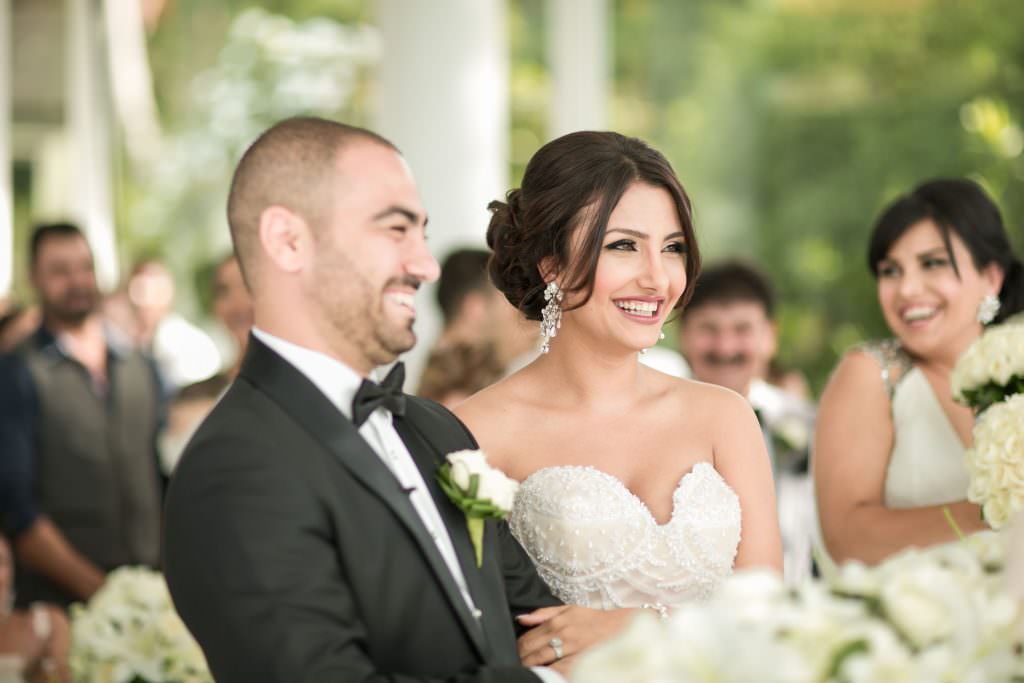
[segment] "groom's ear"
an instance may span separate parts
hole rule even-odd
[[[312,236],[309,227],[301,217],[285,207],[273,205],[266,208],[261,212],[258,226],[260,243],[269,260],[280,270],[290,273],[297,272],[305,265],[312,251]]]

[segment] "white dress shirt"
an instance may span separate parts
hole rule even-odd
[[[472,614],[479,620],[481,614],[470,594],[450,537],[418,467],[393,425],[390,412],[379,406],[357,430],[405,489],[411,490],[410,500],[428,532],[434,541]],[[289,342],[253,326],[253,335],[292,365],[311,381],[348,420],[352,417],[351,402],[364,378],[342,363],[326,355]],[[545,683],[564,683],[564,679],[554,670],[543,667],[531,668]]]

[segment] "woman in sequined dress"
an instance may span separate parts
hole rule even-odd
[[[942,179],[925,182],[887,207],[874,229],[868,251],[868,266],[875,277],[882,313],[895,339],[862,344],[845,355],[835,370],[820,402],[814,452],[814,468],[820,521],[826,546],[833,559],[875,563],[909,546],[924,546],[956,540],[956,534],[946,515],[952,516],[963,533],[986,529],[979,507],[965,500],[969,483],[963,452],[970,443],[974,417],[969,409],[953,402],[949,376],[960,354],[982,333],[984,324],[997,324],[1024,309],[1024,269],[1011,248],[998,208],[977,183],[964,179]]]

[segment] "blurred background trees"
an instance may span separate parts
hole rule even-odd
[[[780,298],[781,360],[806,371],[819,391],[838,355],[858,340],[886,335],[865,257],[868,234],[883,205],[925,178],[940,176],[969,176],[983,183],[1000,205],[1018,250],[1024,245],[1024,137],[1020,126],[1024,102],[1024,47],[1016,27],[1024,26],[1024,4],[1006,0],[866,0],[856,3],[827,0],[725,1],[621,0],[614,4],[614,94],[612,127],[648,140],[669,157],[694,200],[699,235],[708,260],[741,254],[761,264],[774,277]],[[514,3],[536,22],[540,2]],[[514,123],[527,129],[532,121],[523,111]],[[530,137],[513,129],[513,142]]]
[[[1018,248],[1024,243],[1024,136],[1020,127],[1024,100],[1024,3],[1009,0],[671,0],[609,0],[611,72],[610,128],[646,139],[669,157],[693,198],[701,242],[708,261],[740,254],[758,263],[775,278],[780,300],[781,360],[805,371],[819,391],[838,355],[853,342],[886,334],[864,258],[868,233],[882,205],[927,177],[965,174],[985,184],[1000,205]],[[167,0],[149,23],[148,50],[166,148],[151,173],[137,173],[122,157],[115,186],[119,246],[123,259],[160,248],[181,279],[229,246],[222,208],[230,170],[245,144],[270,121],[298,112],[320,113],[360,124],[369,123],[376,61],[381,47],[374,32],[374,0],[266,0],[256,9],[243,0]],[[544,142],[551,82],[545,56],[546,0],[507,0],[510,74],[509,173],[516,186],[531,154]],[[18,245],[22,245],[28,221],[23,197],[29,186],[23,170],[15,169]],[[24,292],[23,248],[17,245],[18,287]]]

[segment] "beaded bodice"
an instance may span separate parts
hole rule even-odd
[[[617,478],[588,466],[547,467],[535,472],[522,482],[509,518],[511,531],[528,553],[552,592],[566,603],[604,609],[658,605],[671,606],[695,599],[707,598],[721,579],[730,574],[740,538],[741,514],[738,497],[710,463],[701,462],[682,478],[673,493],[673,509],[670,521],[659,525],[645,504]]]

